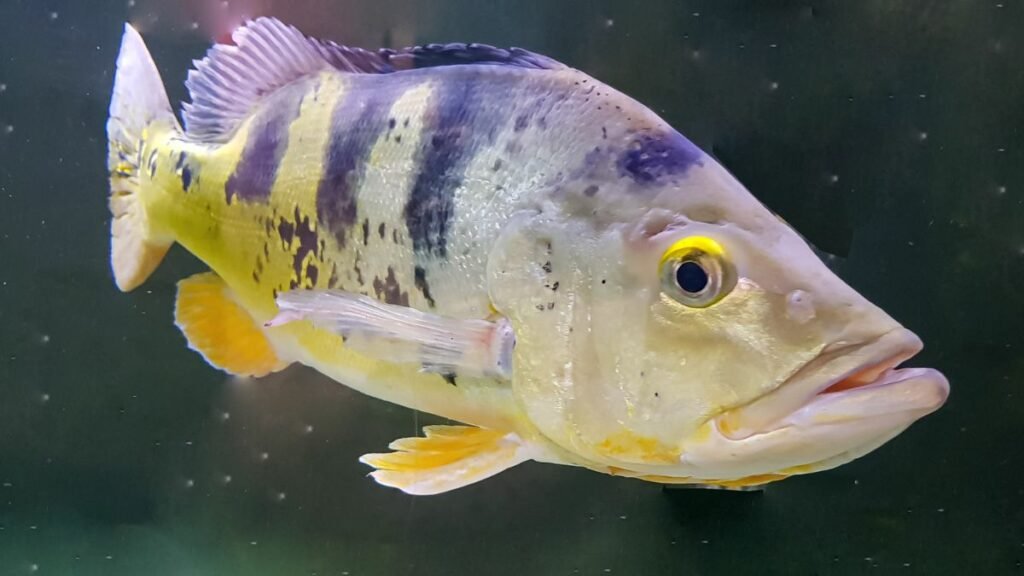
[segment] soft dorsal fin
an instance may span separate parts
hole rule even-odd
[[[192,101],[184,105],[183,117],[187,135],[199,141],[220,141],[227,139],[261,97],[299,78],[330,68],[349,73],[382,74],[411,69],[453,65],[480,64],[502,65],[538,69],[557,69],[566,67],[553,59],[518,48],[502,49],[480,44],[434,44],[397,50],[385,49],[370,51],[307,37],[295,28],[272,18],[263,17],[246,23],[232,34],[233,45],[219,44],[212,47],[204,59],[195,62],[195,68],[189,72],[186,82]]]

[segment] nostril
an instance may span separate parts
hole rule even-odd
[[[787,296],[787,316],[792,320],[800,324],[804,324],[815,317],[815,308],[811,295],[800,289],[791,291]]]

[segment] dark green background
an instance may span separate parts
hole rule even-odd
[[[117,293],[109,273],[104,130],[112,69],[124,20],[139,22],[176,102],[191,58],[201,57],[211,35],[199,0],[182,1],[0,0],[0,308],[0,574],[146,575],[713,574],[1002,574],[1020,572],[1024,551],[1024,360],[1024,7],[1021,2],[864,0],[842,2],[738,1],[351,1],[233,2],[229,10],[277,14],[318,35],[367,46],[436,41],[473,41],[526,46],[582,69],[648,104],[737,174],[749,188],[824,251],[840,276],[922,336],[928,348],[914,363],[939,367],[953,383],[949,404],[874,454],[834,471],[788,480],[758,494],[673,490],[569,468],[528,464],[449,495],[416,499],[375,485],[355,458],[415,432],[429,418],[358,395],[305,369],[294,369],[260,382],[231,382],[189,350],[171,321],[174,281],[202,267],[178,248],[146,285],[130,295]]]

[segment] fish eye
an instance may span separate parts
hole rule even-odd
[[[666,250],[661,260],[661,270],[663,291],[681,304],[696,308],[702,308],[710,306],[722,299],[735,286],[735,274],[722,246],[712,239],[701,236],[690,236],[676,242]]]

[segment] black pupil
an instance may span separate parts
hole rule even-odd
[[[693,294],[699,293],[707,287],[709,280],[707,273],[697,262],[689,261],[685,261],[676,269],[676,280],[679,286],[683,291]]]

